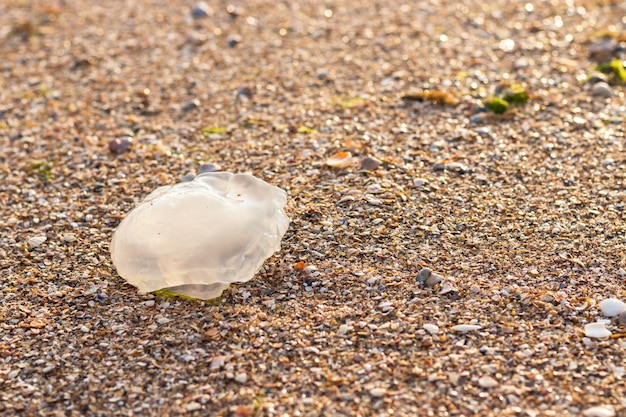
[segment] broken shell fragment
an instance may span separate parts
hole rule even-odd
[[[222,172],[200,174],[190,181],[156,189],[128,214],[115,231],[110,249],[113,262],[119,274],[143,293],[166,289],[172,292],[199,299],[210,299],[218,297],[232,282],[249,281],[261,267],[264,261],[280,248],[280,242],[288,227],[289,220],[284,211],[287,199],[284,191],[248,174],[234,174]]]
[[[606,338],[610,337],[612,333],[605,327],[605,323],[601,322],[590,323],[585,325],[585,336],[592,338]]]

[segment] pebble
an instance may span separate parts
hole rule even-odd
[[[183,105],[182,110],[185,112],[187,112],[195,109],[199,107],[200,103],[199,100],[196,99],[188,102]]]
[[[609,80],[607,76],[603,73],[599,72],[595,72],[589,77],[588,82],[588,83],[593,84],[600,83],[598,82],[603,82],[608,84]]]
[[[340,335],[344,335],[346,334],[353,329],[353,327],[349,325],[345,324],[342,324],[339,328],[337,332]]]
[[[605,82],[599,82],[595,84],[594,84],[591,90],[591,94],[594,96],[602,97],[607,98],[612,96],[613,92],[610,86]]]
[[[47,239],[47,237],[42,235],[43,236],[34,236],[28,239],[28,244],[34,247],[37,247],[44,243]]]
[[[478,383],[480,387],[485,388],[493,388],[497,386],[498,385],[498,381],[493,378],[489,376],[484,376],[480,378],[479,377]]]
[[[210,369],[214,369],[219,368],[224,366],[225,362],[225,357],[223,356],[218,356],[214,357],[210,365]]]
[[[359,169],[362,170],[369,171],[373,171],[377,169],[381,164],[381,162],[374,158],[368,157],[364,157],[366,158],[361,159]]]
[[[238,382],[243,384],[247,382],[247,375],[245,372],[241,372],[241,373],[236,374],[234,379]]]
[[[186,405],[186,411],[191,412],[199,410],[203,407],[202,406],[200,403],[196,402],[191,402]]]
[[[605,323],[601,322],[590,323],[585,325],[585,336],[592,338],[606,338],[610,337],[612,333],[605,327]]]
[[[603,406],[595,406],[587,409],[582,412],[583,417],[613,417],[616,415],[614,410],[611,408]]]
[[[63,236],[63,240],[67,243],[71,243],[75,241],[76,241],[76,235],[73,233],[65,233]]]
[[[417,281],[421,283],[425,282],[431,275],[432,274],[432,270],[428,268],[422,268],[419,272],[417,277]]]
[[[192,8],[191,13],[192,17],[196,19],[208,17],[213,12],[209,5],[205,2],[199,2]]]
[[[436,334],[439,332],[439,328],[438,326],[434,324],[427,323],[423,325],[423,328],[431,334]]]
[[[145,301],[144,304],[147,307],[151,307],[155,305],[155,301],[153,300],[147,300],[149,301]]]
[[[199,174],[210,172],[212,172],[219,171],[221,167],[217,164],[209,163],[203,163],[205,164],[201,164],[198,170]]]
[[[181,182],[188,182],[192,181],[195,177],[196,176],[195,173],[191,172],[186,174],[182,177],[181,178]]]
[[[424,283],[427,287],[431,288],[443,281],[443,277],[442,276],[438,274],[432,273],[426,280]]]
[[[461,324],[460,325],[456,325],[452,327],[452,329],[458,332],[466,333],[467,332],[477,330],[482,328],[483,327],[479,325]]]
[[[385,395],[387,391],[386,390],[385,388],[381,388],[377,387],[379,388],[373,388],[369,391],[372,396],[375,397],[381,397]]]
[[[625,309],[618,317],[618,324],[622,325],[626,325],[626,311]]]
[[[599,306],[601,310],[603,315],[607,317],[614,317],[619,315],[626,310],[626,304],[622,301],[615,298],[609,298],[600,302]]]
[[[241,36],[237,35],[233,35],[229,37],[227,41],[227,46],[231,48],[235,47],[236,46],[241,43],[242,39]]]
[[[129,136],[121,136],[121,137],[113,139],[109,141],[109,148],[110,152],[115,154],[119,154],[123,153],[127,151],[131,148],[133,142],[133,138]]]
[[[80,327],[80,331],[86,333],[88,333],[90,330],[87,326],[83,325]]]
[[[164,317],[160,317],[156,320],[158,324],[165,324],[171,321],[170,319]]]

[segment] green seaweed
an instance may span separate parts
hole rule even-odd
[[[624,67],[623,62],[619,59],[612,59],[614,60],[597,65],[595,69],[599,71],[608,75],[609,79],[609,83],[612,85],[622,85],[626,83],[626,70]]]
[[[503,99],[499,97],[492,97],[484,102],[485,107],[494,113],[498,114],[502,114],[509,110],[509,103]]]
[[[46,183],[50,182],[52,175],[52,163],[45,161],[32,161],[30,167],[29,166],[30,171],[39,174],[43,181]]]
[[[511,87],[506,89],[502,95],[502,99],[506,101],[507,103],[511,104],[522,105],[527,103],[529,99],[528,93],[519,85],[512,85]]]
[[[203,136],[207,137],[214,134],[223,134],[227,132],[227,128],[226,127],[212,126],[207,126],[203,128],[202,127],[201,132]]]

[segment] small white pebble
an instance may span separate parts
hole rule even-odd
[[[216,368],[223,367],[225,363],[225,357],[223,356],[218,356],[214,357],[210,365],[210,369],[214,369]]]
[[[431,334],[437,334],[439,331],[439,327],[436,325],[428,323],[427,323],[423,325],[423,327],[424,329]]]
[[[489,376],[484,376],[480,378],[479,377],[478,383],[480,387],[485,388],[493,388],[497,386],[498,382],[493,378]]]
[[[28,244],[34,247],[37,247],[44,243],[47,239],[47,237],[42,235],[43,236],[34,236],[28,239]]]
[[[605,323],[601,322],[590,323],[585,325],[585,336],[592,338],[606,338],[610,337],[612,333],[605,327]]]
[[[353,329],[353,326],[348,325],[346,324],[342,324],[339,328],[337,332],[340,335],[344,335],[346,334]]]
[[[458,332],[463,332],[463,333],[480,329],[483,327],[479,325],[461,324],[461,325],[457,325],[453,326],[453,330],[457,331]]]
[[[9,379],[13,379],[19,375],[19,370],[12,370],[7,374],[7,378]]]
[[[63,240],[68,243],[72,243],[72,242],[76,241],[76,235],[73,233],[65,233],[63,236]]]
[[[615,415],[615,411],[611,408],[606,407],[602,406],[595,406],[587,409],[582,412],[583,416],[588,417],[614,417]]]
[[[385,390],[387,389],[383,388],[377,387],[379,388],[374,388],[369,391],[371,396],[376,397],[381,397],[385,395],[387,391]]]
[[[164,317],[160,317],[156,320],[158,324],[165,324],[171,321],[170,319]]]
[[[622,301],[615,298],[609,298],[600,302],[599,306],[601,310],[603,315],[607,317],[613,317],[617,316],[621,313],[626,310],[626,304]]]
[[[196,402],[190,402],[185,407],[187,412],[190,412],[200,410],[202,407],[200,403]]]
[[[144,305],[148,307],[151,307],[155,305],[155,301],[153,300],[148,300],[144,302]]]
[[[247,382],[247,374],[244,372],[243,372],[235,375],[234,379],[238,382],[243,384]]]
[[[81,331],[85,333],[91,332],[90,331],[90,330],[87,326],[83,325],[80,328]]]

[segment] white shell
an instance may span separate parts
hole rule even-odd
[[[439,327],[436,325],[428,323],[427,323],[423,325],[423,328],[431,334],[437,334],[439,331]]]
[[[626,303],[622,302],[622,301],[615,298],[609,298],[602,301],[599,305],[603,315],[606,317],[614,317],[619,315],[622,311],[626,310]]]
[[[610,337],[612,333],[605,327],[605,323],[601,322],[590,323],[585,325],[585,336],[592,338],[606,338]]]
[[[481,329],[483,327],[479,325],[460,324],[462,325],[457,325],[453,326],[453,330],[454,330],[458,332],[463,332],[463,333],[475,330]]]
[[[288,227],[289,221],[284,211],[287,199],[284,191],[248,174],[234,174],[223,172],[212,172],[199,175],[191,181],[158,188],[144,199],[121,223],[114,234],[110,249],[113,262],[119,274],[143,293],[163,289],[200,299],[217,298],[230,283],[250,280],[260,268],[265,260],[280,248],[280,242]]]
[[[582,412],[583,416],[588,417],[614,417],[616,412],[612,409],[607,407],[599,406],[595,406],[587,409]]]

